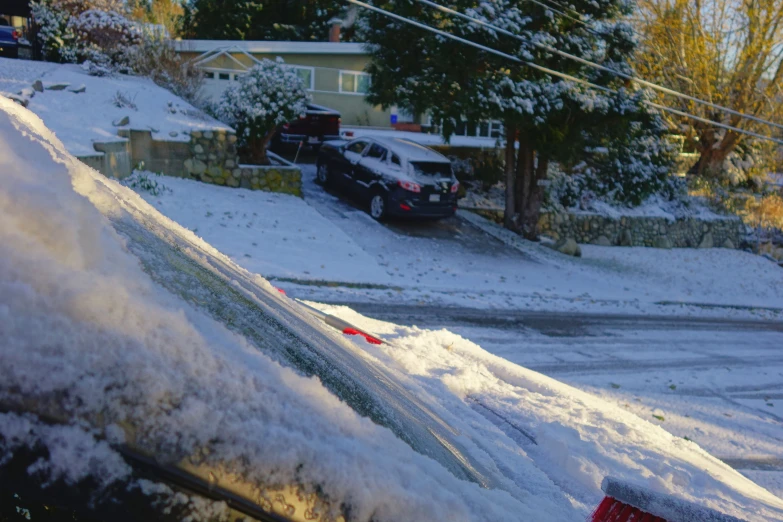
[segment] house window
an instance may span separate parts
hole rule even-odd
[[[314,68],[310,67],[293,67],[297,75],[304,82],[305,89],[310,90],[314,90]]]
[[[215,77],[215,76],[214,72],[205,72],[205,78],[208,79],[214,79]]]
[[[504,132],[502,123],[498,121],[489,121],[489,137],[498,139],[503,137]]]
[[[340,81],[339,91],[343,93],[365,94],[368,92],[370,83],[370,75],[365,73],[352,72],[346,71],[340,71],[339,83]]]
[[[228,73],[219,73],[219,77],[218,75],[219,80],[230,80],[230,74]]]
[[[405,109],[401,109],[399,112],[398,122],[403,123],[415,123],[415,116],[412,110]]]

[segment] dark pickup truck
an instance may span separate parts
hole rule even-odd
[[[0,17],[0,56],[13,57],[11,58],[24,57],[29,57],[30,45],[19,30],[11,26],[6,18]]]
[[[304,143],[303,145],[308,146],[317,151],[324,141],[340,139],[340,128],[341,116],[339,112],[319,105],[308,104],[305,115],[297,120],[284,124],[279,128],[275,138],[275,145]]]

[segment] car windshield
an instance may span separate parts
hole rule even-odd
[[[450,163],[428,162],[411,162],[412,167],[416,175],[450,177],[452,173]]]

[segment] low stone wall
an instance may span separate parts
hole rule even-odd
[[[127,140],[94,144],[94,148],[102,154],[79,157],[80,160],[109,177],[120,178],[130,175],[133,169],[143,163],[143,169],[177,177],[184,177],[218,185],[292,194],[301,197],[301,172],[298,166],[287,164],[270,166],[240,165],[236,149],[236,137],[233,132],[222,129],[208,131],[191,131],[189,141],[166,141],[153,139],[150,131],[120,130],[117,134]]]
[[[130,130],[119,130],[118,134],[129,139],[132,160],[134,168],[143,164],[143,169],[148,171],[157,172],[172,176],[182,177],[186,176],[184,164],[191,156],[189,141],[155,140],[150,131]]]
[[[79,156],[78,159],[106,176],[121,179],[128,176],[132,173],[132,158],[129,141],[116,141],[114,142],[97,142],[93,144],[97,154],[86,156]]]
[[[661,217],[642,217],[630,216],[615,218],[592,214],[577,214],[543,213],[539,222],[541,233],[557,239],[564,238],[573,238],[579,243],[586,244],[630,246],[642,246],[664,248],[710,248],[715,247],[738,248],[740,240],[741,222],[738,218],[730,218],[711,220],[703,220],[692,218],[672,220]]]
[[[236,135],[219,130],[218,131],[192,132],[189,147],[191,157],[184,162],[186,177],[219,185],[291,194],[301,197],[301,169],[293,165],[260,166],[256,165],[240,165],[236,150]]]

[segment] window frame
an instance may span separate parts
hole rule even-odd
[[[362,138],[357,138],[351,142],[345,147],[345,151],[354,154],[358,154],[364,158],[364,154],[368,149],[372,141]],[[353,145],[357,143],[363,143],[364,145],[362,151],[358,153],[348,149]]]
[[[308,91],[315,91],[315,66],[307,66],[292,64],[285,64],[285,67],[292,69],[295,73],[297,69],[298,70],[306,70],[310,72],[310,80],[309,85],[305,84],[305,89]]]
[[[342,94],[359,95],[364,96],[368,93],[358,91],[359,84],[358,79],[363,76],[368,78],[368,88],[371,83],[371,75],[362,71],[340,70],[339,73],[338,88],[338,92]],[[345,90],[343,87],[343,77],[349,75],[354,77],[354,90]]]
[[[378,143],[374,142],[370,142],[370,147],[366,151],[366,152],[363,156],[366,158],[377,159],[382,162],[386,162],[389,154],[389,149],[382,145]],[[370,156],[370,152],[372,151],[373,147],[377,147],[379,149],[383,151],[382,155],[379,157]]]

